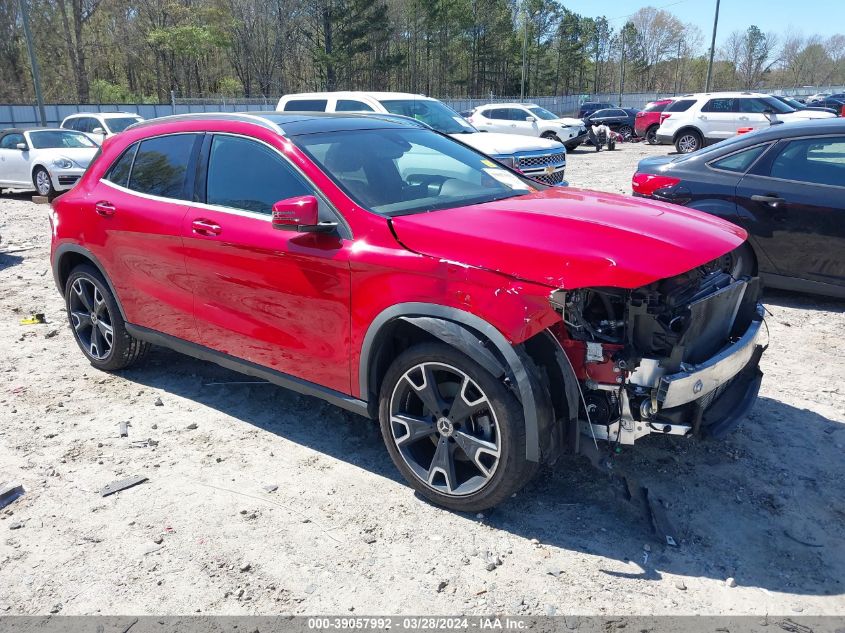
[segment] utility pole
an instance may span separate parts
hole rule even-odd
[[[528,33],[527,28],[527,12],[525,8],[524,0],[523,1],[522,7],[523,23],[523,30],[522,63],[521,84],[520,101],[524,101],[526,73],[526,64],[527,42]]]
[[[620,81],[618,105],[621,109],[622,105],[624,88],[625,74],[625,30],[623,26],[621,34],[621,43],[620,66]]]
[[[40,125],[46,127],[47,123],[46,115],[41,88],[40,73],[28,18],[28,9],[26,5],[26,0],[19,0],[19,4],[22,17],[22,22],[30,60],[35,94],[40,116]]]
[[[680,38],[678,41],[677,68],[676,66],[676,77],[674,95],[677,96],[677,94],[680,89],[680,79],[681,57],[681,53],[682,41]]]
[[[705,92],[709,92],[711,85],[713,64],[714,58],[717,29],[720,5],[720,0],[716,0],[716,5],[713,30],[712,35],[707,75],[706,79]]]

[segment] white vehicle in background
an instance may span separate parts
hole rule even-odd
[[[84,112],[70,115],[63,120],[60,127],[66,129],[76,130],[87,134],[100,143],[104,140],[124,130],[131,125],[145,120],[135,113],[123,112],[113,112],[105,113]]]
[[[539,137],[559,141],[571,152],[587,139],[587,128],[581,119],[560,117],[546,109],[534,104],[506,103],[481,105],[474,109],[468,120],[480,130]]]
[[[678,98],[661,113],[661,122],[656,134],[657,142],[661,144],[674,144],[679,153],[691,153],[707,145],[744,133],[768,127],[774,122],[786,122],[809,119],[836,118],[833,113],[817,110],[797,110],[777,99],[766,94],[747,92],[723,92],[686,95]]]
[[[42,128],[29,130],[11,129],[0,131],[0,188],[35,190],[41,195],[51,197],[74,186],[99,150],[99,145],[85,134],[71,130]]]
[[[403,93],[344,91],[339,92],[303,93],[286,95],[281,98],[277,106],[277,111],[294,112],[347,112],[376,113],[398,115],[415,119],[441,133],[446,134],[528,176],[550,185],[565,184],[566,150],[559,142],[545,139],[494,133],[482,133],[456,112],[438,100],[420,95]]]

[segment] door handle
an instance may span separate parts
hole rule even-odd
[[[771,194],[769,195],[752,195],[751,198],[752,201],[764,203],[774,208],[776,208],[786,202],[783,198]]]
[[[104,201],[100,201],[95,204],[95,210],[97,214],[104,217],[108,217],[112,216],[116,213],[116,209],[110,202]]]
[[[222,232],[222,228],[217,224],[212,221],[205,219],[195,219],[192,223],[192,229],[194,233],[207,236],[218,235]]]
[[[741,116],[737,118],[740,120],[749,120],[749,117],[747,116]]]

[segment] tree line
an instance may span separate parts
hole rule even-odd
[[[452,97],[519,94],[524,81],[525,95],[589,94],[620,91],[678,93],[704,90],[709,43],[698,26],[684,23],[669,11],[646,7],[624,18],[584,17],[553,0],[23,0],[28,8],[46,102],[168,102],[172,90],[181,98],[217,96],[275,98],[287,92],[340,89],[392,90]],[[725,35],[716,51],[712,90],[845,84],[845,36],[763,33],[756,25]],[[32,103],[34,94],[28,54],[23,34],[19,0],[0,0],[0,102]]]

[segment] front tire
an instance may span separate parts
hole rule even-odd
[[[541,138],[554,141],[561,143],[561,141],[557,134],[553,132],[546,132],[541,135]]]
[[[697,131],[691,130],[685,130],[679,134],[675,142],[676,151],[682,154],[686,154],[694,152],[702,148],[703,144],[702,136]]]
[[[435,504],[457,511],[475,512],[487,509],[501,503],[526,484],[536,471],[537,464],[526,460],[525,424],[522,407],[502,381],[496,378],[464,354],[443,343],[423,343],[410,348],[398,356],[388,370],[381,387],[379,416],[382,435],[393,462],[414,489]]]
[[[66,283],[65,290],[65,299],[69,322],[76,341],[85,356],[94,367],[106,371],[113,371],[126,368],[140,361],[148,352],[150,345],[131,336],[127,331],[119,309],[107,283],[98,270],[91,265],[83,264],[73,269]]]
[[[38,166],[33,172],[33,183],[38,194],[52,199],[56,194],[50,175],[44,167]]]

